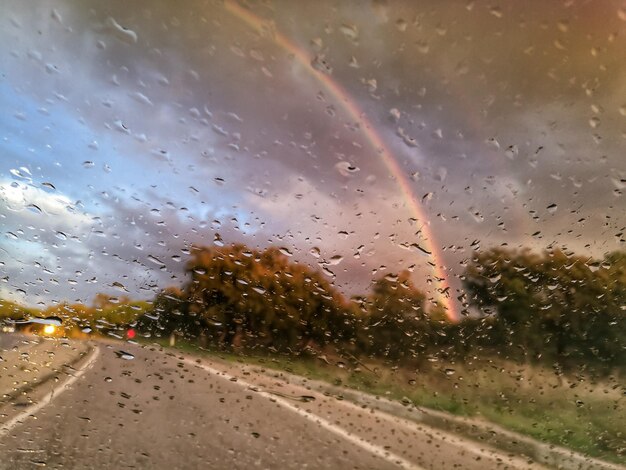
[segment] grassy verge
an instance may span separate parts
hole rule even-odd
[[[618,378],[609,378],[602,381],[593,381],[587,377],[569,378],[559,377],[551,370],[535,366],[522,366],[500,360],[477,359],[463,364],[430,363],[415,369],[389,366],[380,361],[369,361],[365,364],[357,364],[334,357],[327,360],[313,357],[302,357],[254,352],[237,353],[200,349],[192,344],[179,341],[175,348],[186,353],[208,355],[224,360],[257,365],[339,385],[396,400],[409,400],[416,405],[464,416],[478,416],[506,428],[545,442],[569,448],[590,456],[626,465],[626,396]],[[158,341],[160,345],[167,346],[166,341]]]

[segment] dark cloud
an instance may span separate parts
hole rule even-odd
[[[510,2],[498,7],[476,2],[297,2],[253,3],[242,7],[267,20],[259,30],[215,2],[187,2],[184,9],[170,2],[57,2],[31,7],[12,1],[0,32],[3,106],[10,110],[0,122],[5,158],[0,164],[0,187],[6,190],[17,182],[24,206],[35,199],[44,204],[60,198],[75,214],[36,217],[27,209],[1,212],[6,241],[0,255],[9,278],[2,295],[22,288],[27,301],[76,297],[84,300],[120,281],[134,295],[149,295],[158,286],[182,282],[185,251],[192,243],[212,243],[217,232],[225,242],[240,241],[263,248],[271,243],[289,248],[297,260],[332,270],[336,284],[349,293],[364,290],[375,276],[415,265],[415,280],[431,290],[429,259],[407,248],[419,240],[422,224],[430,224],[452,278],[459,275],[473,245],[564,245],[596,255],[624,246],[619,237],[625,172],[622,153],[626,131],[622,46],[626,27],[615,2],[558,4]],[[366,135],[346,109],[346,104],[358,105],[392,153],[413,194],[406,194]],[[280,33],[311,60],[299,61],[275,36]],[[324,85],[325,73],[348,93],[339,99]],[[417,220],[408,203],[409,196],[418,200],[428,220]],[[25,181],[10,172],[22,166],[31,173]],[[345,259],[334,267],[323,263],[338,253]],[[61,241],[58,231],[75,234]],[[43,182],[57,187],[51,196]]]

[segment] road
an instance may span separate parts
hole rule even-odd
[[[0,334],[0,351],[6,351],[19,346],[27,342],[31,339],[28,337],[17,333],[15,334]]]
[[[521,458],[507,456],[467,440],[308,390],[302,386],[290,385],[262,374],[252,374],[242,366],[223,364],[125,343],[93,342],[88,350],[86,343],[78,345],[66,341],[63,348],[48,342],[38,348],[57,348],[50,358],[74,352],[64,360],[74,363],[72,367],[57,368],[55,377],[4,403],[0,413],[0,469],[65,468],[129,468],[176,469],[214,468],[243,469],[344,469],[451,468],[468,469],[541,468]],[[5,370],[14,366],[5,362]]]

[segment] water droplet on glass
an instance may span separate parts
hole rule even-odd
[[[152,255],[148,255],[148,260],[155,264],[162,265],[164,265],[164,263],[160,260],[154,256]]]
[[[311,67],[316,70],[323,73],[328,74],[332,74],[333,69],[331,65],[327,61],[323,54],[317,54],[311,61]]]
[[[347,38],[353,41],[354,41],[358,40],[359,32],[357,26],[352,24],[348,24],[344,23],[339,27],[339,31]]]
[[[350,163],[345,161],[341,161],[335,165],[336,170],[343,176],[345,177],[349,177],[356,173],[360,171],[360,169]]]
[[[116,20],[111,17],[108,17],[105,22],[105,27],[111,34],[113,36],[119,40],[128,44],[133,44],[137,43],[138,38],[136,33],[132,30],[125,27],[119,24]]]
[[[280,247],[279,249],[280,253],[281,253],[286,256],[291,257],[292,255],[291,251],[288,249],[284,247]]]
[[[38,206],[34,204],[29,204],[25,207],[29,210],[34,213],[40,214],[43,213],[42,209]]]
[[[136,357],[132,354],[121,350],[115,352],[118,358],[125,360],[132,360]]]
[[[333,266],[340,264],[343,260],[343,256],[339,255],[335,255],[334,257],[333,255],[327,263],[328,265]]]

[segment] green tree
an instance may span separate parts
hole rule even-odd
[[[540,255],[526,250],[521,251],[493,249],[476,255],[465,273],[464,281],[474,307],[483,315],[491,315],[493,319],[487,340],[488,344],[506,352],[511,357],[522,357],[558,363],[564,367],[579,365],[581,360],[596,367],[609,368],[624,363],[624,314],[622,310],[624,286],[624,257],[619,254],[611,254],[602,261],[557,250],[547,251]],[[516,346],[507,349],[501,346]]]
[[[367,299],[367,319],[363,322],[359,338],[359,344],[367,353],[392,359],[409,358],[416,359],[432,346],[433,334],[433,325],[424,309],[425,295],[412,284],[409,271],[403,271],[398,275],[390,274],[379,279],[374,283],[372,292]]]

